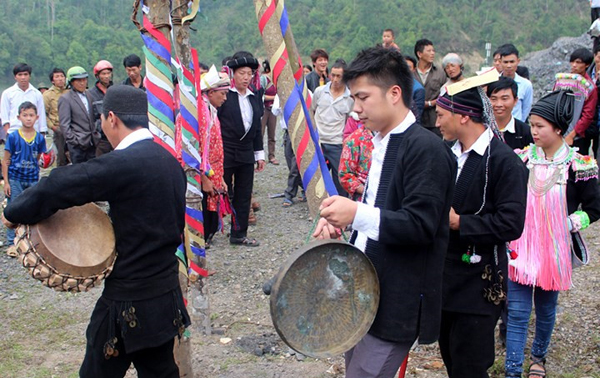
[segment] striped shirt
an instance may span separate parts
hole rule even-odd
[[[18,132],[14,132],[8,135],[5,150],[10,153],[10,164],[8,168],[8,173],[9,179],[26,182],[37,182],[39,179],[39,170],[38,155],[42,153],[46,152],[46,143],[43,135],[38,132],[36,132],[34,137],[29,140],[24,139],[20,128]]]

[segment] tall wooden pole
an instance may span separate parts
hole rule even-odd
[[[297,91],[296,86],[298,82],[304,80],[303,76],[298,75],[300,69],[298,52],[288,23],[284,37],[281,26],[283,1],[267,0],[254,0],[257,18],[264,45],[272,67],[278,95],[283,108],[293,94]],[[302,106],[298,103],[295,107],[287,123],[291,142],[295,153],[304,151],[300,157],[299,171],[304,176],[313,160],[316,152],[314,144],[308,138],[306,122],[306,116],[302,110]],[[305,188],[310,214],[314,217],[318,216],[320,203],[328,196],[321,171],[317,169]],[[309,101],[310,95],[305,85],[303,95],[305,100]],[[315,124],[311,114],[309,114],[313,125]]]

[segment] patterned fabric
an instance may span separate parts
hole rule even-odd
[[[9,134],[5,149],[10,153],[10,164],[8,168],[9,179],[25,182],[37,182],[39,179],[39,166],[38,162],[39,154],[46,152],[46,143],[43,135],[35,131],[35,136],[29,140],[25,140],[20,129],[19,131]]]
[[[355,191],[361,185],[365,185],[368,174],[370,168],[373,145],[372,141],[373,133],[360,124],[359,128],[349,135],[344,141],[344,145],[340,160],[339,171],[339,176],[340,182],[343,187],[355,201],[361,198],[361,195]]]
[[[224,191],[224,183],[223,179],[224,171],[224,160],[223,143],[221,133],[221,128],[216,109],[210,104],[211,119],[215,122],[210,126],[209,135],[209,147],[208,158],[210,166],[214,174],[209,177],[215,189],[220,192]],[[220,196],[209,196],[207,200],[207,207],[209,211],[217,212],[219,199]]]

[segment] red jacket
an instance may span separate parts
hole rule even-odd
[[[587,129],[592,123],[595,116],[598,97],[597,89],[595,84],[590,94],[584,103],[581,115],[574,128],[577,135],[581,137],[585,137],[585,133]],[[593,81],[587,72],[584,77],[588,80],[593,83]]]

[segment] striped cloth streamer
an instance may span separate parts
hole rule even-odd
[[[327,166],[321,149],[317,130],[313,127],[308,110],[312,100],[309,92],[306,88],[302,72],[302,65],[299,58],[300,75],[294,72],[294,77],[297,82],[294,89],[291,93],[284,106],[284,120],[288,126],[293,141],[297,132],[302,132],[302,139],[296,151],[297,166],[302,169],[302,160],[309,160],[310,162],[301,174],[304,187],[307,188],[309,183],[314,179],[316,171],[320,171],[322,176],[317,183],[318,188],[323,186],[330,196],[338,194]],[[278,17],[281,34],[281,44],[271,58],[271,62],[276,62],[273,66],[273,79],[276,84],[286,64],[289,64],[289,57],[284,37],[291,26],[283,1],[266,0],[267,8],[259,20],[259,30],[262,35],[267,24],[273,16]],[[289,125],[290,118],[297,106],[301,106],[303,111],[299,114],[296,125]],[[312,155],[307,147],[309,142],[313,143],[316,152]],[[257,4],[256,12],[261,11]]]

